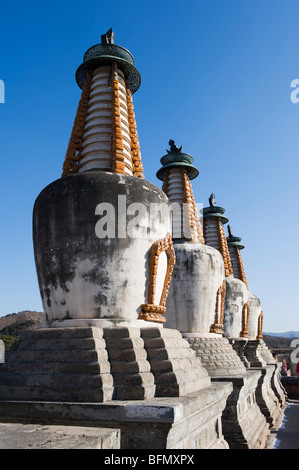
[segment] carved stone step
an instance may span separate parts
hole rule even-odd
[[[218,376],[232,376],[246,373],[246,369],[240,358],[229,342],[227,338],[221,337],[201,337],[188,335],[186,338],[198,357],[201,359],[202,364],[206,369],[211,377]]]
[[[99,328],[95,327],[66,327],[62,328],[43,328],[25,332],[9,353],[5,364],[1,365],[0,386],[0,398],[18,400],[66,400],[79,401],[142,400],[157,397],[179,397],[202,389],[211,385],[211,380],[195,353],[179,331],[155,327],[146,328],[122,327]]]
[[[156,391],[156,396],[181,396],[206,387],[210,385],[210,379],[206,371],[202,366],[200,359],[198,359],[187,341],[183,339],[181,333],[177,330],[167,329],[163,329],[152,331],[148,328],[141,328],[141,334],[151,367],[152,371],[155,377]]]

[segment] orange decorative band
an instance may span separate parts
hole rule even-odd
[[[71,135],[63,166],[62,177],[72,174],[77,173],[78,171],[82,144],[82,140],[86,118],[89,100],[91,80],[91,76],[92,75],[88,74],[83,86],[81,97],[77,110]]]
[[[262,340],[263,338],[263,333],[262,335],[263,327],[263,312],[262,310],[258,318],[258,330],[256,339],[258,340]]]
[[[165,318],[162,316],[165,312],[166,311],[166,307],[159,306],[152,304],[142,304],[141,307],[142,310],[139,316],[139,319],[142,319],[148,321],[153,321],[162,323],[166,322]]]
[[[114,173],[125,174],[124,150],[123,143],[123,138],[121,124],[120,104],[119,93],[119,88],[117,72],[117,66],[115,62],[112,65],[112,81],[111,85],[112,91],[112,103],[111,110],[112,126],[111,149],[111,171]]]
[[[166,238],[154,242],[150,249],[149,260],[149,273],[148,296],[148,304],[141,304],[141,311],[138,318],[149,321],[165,322],[165,318],[161,316],[166,312],[166,302],[176,258],[171,236],[168,232]],[[167,268],[160,300],[159,305],[155,304],[156,282],[158,270],[159,258],[162,252],[165,252],[167,257]]]
[[[210,329],[210,333],[224,334],[223,333],[223,327],[224,309],[226,293],[226,281],[224,280],[222,284],[218,289],[216,296],[215,315],[215,322],[211,325]]]
[[[224,261],[225,271],[225,276],[228,277],[228,276],[233,274],[233,271],[230,257],[226,238],[223,226],[221,221],[220,218],[217,218],[217,226],[219,245],[219,249],[222,255]]]
[[[195,241],[196,233],[195,235],[196,226],[194,218],[194,214],[192,212],[192,190],[189,185],[189,183],[188,185],[189,179],[184,168],[182,168],[183,193],[183,204],[187,204],[188,210],[188,224],[190,228],[190,237],[192,241]]]
[[[244,282],[248,289],[247,279],[246,278],[245,271],[242,258],[240,251],[238,247],[235,247],[236,256],[238,265],[239,277],[240,280]]]
[[[137,177],[144,178],[143,172],[143,168],[141,160],[141,155],[138,137],[135,117],[132,98],[131,92],[127,84],[127,103],[128,117],[130,133],[131,145],[131,152],[133,167],[133,176]]]
[[[242,312],[242,329],[240,333],[240,337],[248,337],[248,329],[249,319],[250,309],[248,303],[246,302],[243,307]]]
[[[183,185],[184,189],[183,202],[188,204],[189,208],[190,222],[192,237],[192,241],[197,241],[201,243],[205,243],[199,218],[194,199],[194,197],[191,183],[185,168],[183,171]]]

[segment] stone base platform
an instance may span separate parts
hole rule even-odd
[[[203,335],[189,333],[187,334],[183,333],[183,337],[187,340],[192,348],[195,352],[197,357],[199,357],[203,366],[207,371],[210,377],[226,376],[230,377],[246,373],[246,369],[240,358],[232,346],[227,338],[217,335],[201,336]]]
[[[262,449],[266,447],[267,440],[269,433],[269,424],[257,403],[255,394],[259,379],[261,375],[260,371],[248,371],[243,375],[232,377],[221,377],[213,378],[212,381],[231,381],[233,385],[233,391],[229,396],[222,417],[223,434],[231,449]]]
[[[263,340],[259,340],[260,346],[260,352],[261,356],[267,364],[275,364],[276,362],[270,350],[267,346],[265,342]]]
[[[272,387],[272,379],[276,366],[271,364],[266,367],[255,368],[251,368],[248,370],[261,370],[261,375],[256,392],[256,400],[261,410],[270,426],[270,428],[275,426],[276,421],[279,416],[281,408],[281,405],[277,396],[276,396]]]
[[[228,396],[232,390],[231,382],[223,383],[214,382],[208,387],[200,391],[191,393],[183,397],[159,398],[133,401],[115,401],[100,403],[12,401],[0,401],[0,422],[31,423],[38,423],[39,425],[82,426],[120,429],[121,435],[121,449],[227,449],[228,445],[222,433],[221,417]]]
[[[223,432],[226,440],[229,444],[230,448],[243,448],[252,449],[265,448],[267,437],[269,433],[269,424],[257,403],[255,395],[260,380],[261,372],[255,371],[248,372],[243,361],[236,351],[240,349],[234,347],[236,342],[231,342],[228,338],[216,335],[193,335],[191,333],[182,335],[186,338],[212,379],[212,381],[231,382],[233,385],[233,391],[228,398],[226,406],[223,413],[222,420]],[[242,352],[245,346],[242,344]]]
[[[221,416],[232,387],[231,383],[211,383],[211,379],[190,345],[177,330],[160,328],[112,327],[91,327],[42,328],[25,332],[7,355],[7,362],[0,365],[0,422],[9,422],[53,425],[82,426],[119,429],[121,433],[121,449],[208,449],[229,448],[222,434]]]
[[[102,402],[113,400],[142,400],[155,397],[181,396],[205,388],[211,384],[210,378],[188,343],[177,330],[156,328],[116,327],[109,328],[87,327],[70,327],[66,328],[43,328],[25,332],[8,353],[6,363],[0,365],[0,399],[19,400]]]
[[[269,365],[274,365],[274,371],[271,380],[271,386],[282,407],[286,406],[286,397],[287,395],[285,390],[281,383],[279,376],[279,365],[275,360],[271,352],[263,340],[260,340],[260,354],[268,366]]]
[[[268,364],[267,363],[263,356],[262,351],[263,353],[263,342],[260,340],[247,340],[244,350],[245,355],[247,360],[249,363],[249,367],[264,367]]]
[[[275,426],[275,422],[280,412],[280,408],[285,406],[286,402],[286,396],[278,376],[279,373],[278,366],[271,353],[264,341],[262,339],[258,340],[247,340],[247,342],[244,349],[246,358],[250,364],[249,369],[259,369],[262,371],[262,375],[257,392],[257,400],[259,404],[271,427]]]
[[[235,351],[240,358],[246,368],[250,367],[250,363],[247,358],[245,354],[245,348],[247,344],[248,340],[244,338],[228,338],[229,341]]]
[[[120,431],[116,429],[96,428],[90,427],[68,426],[46,425],[23,424],[17,423],[0,423],[0,449],[69,449],[120,449]]]
[[[286,406],[287,402],[287,398],[288,394],[282,383],[280,379],[280,368],[278,364],[276,362],[274,372],[272,376],[271,383],[272,388],[275,394],[279,401],[281,407],[282,407]]]

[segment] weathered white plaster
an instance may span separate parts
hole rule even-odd
[[[248,300],[250,311],[249,318],[248,335],[248,339],[250,340],[254,340],[257,338],[258,330],[258,318],[262,310],[261,305],[260,299],[255,295],[249,292],[249,296]]]
[[[99,318],[111,321],[113,325],[126,321],[137,320],[141,304],[147,303],[147,283],[149,275],[149,265],[148,261],[149,253],[153,240],[147,239],[133,239],[131,245],[116,253],[114,257],[101,266],[97,259],[93,260],[89,259],[82,260],[75,265],[75,272],[72,281],[67,281],[63,289],[59,284],[56,289],[51,288],[51,306],[44,300],[44,310],[49,320]],[[164,257],[162,252],[158,273],[156,288],[157,296],[161,295],[166,271]],[[100,284],[89,275],[97,271],[108,282]]]
[[[103,199],[99,194],[99,198],[85,188],[81,190],[79,199],[78,192],[67,191],[68,203],[64,198],[53,206],[44,220],[48,228],[41,233],[47,232],[46,241],[38,239],[40,231],[35,227],[35,239],[36,261],[39,274],[39,281],[44,310],[48,321],[75,320],[102,320],[100,325],[115,326],[137,321],[142,304],[148,304],[149,264],[151,246],[156,242],[166,237],[171,231],[170,211],[166,211],[163,218],[151,218],[151,204],[169,204],[163,192],[153,185],[138,178],[109,174],[105,172],[93,172],[78,175],[73,179],[58,180],[55,185],[73,185],[79,178],[81,187],[88,181],[98,181],[99,185],[106,185],[109,190],[107,198],[113,202],[117,213],[113,220],[115,227],[111,238],[105,236],[99,237],[97,233],[98,216],[96,204],[92,212],[88,209],[93,203],[91,197],[95,201]],[[156,280],[155,303],[159,305],[164,285],[167,265],[167,255],[163,251],[159,258]],[[135,189],[147,185],[151,187],[151,192],[142,199],[143,191]],[[68,220],[63,227],[61,210]],[[46,197],[43,193],[37,203],[38,207]],[[123,194],[123,182],[128,188],[127,195]],[[52,186],[46,189],[56,194],[60,194],[61,190],[56,193]],[[62,224],[60,231],[57,220]],[[37,214],[34,221],[40,220]],[[47,210],[50,207],[46,201]],[[45,248],[41,249],[42,242]]]
[[[232,338],[239,338],[242,327],[242,312],[244,304],[248,301],[248,290],[246,285],[241,280],[237,279],[232,276],[226,277],[226,295],[224,313],[224,319],[223,326],[224,336]]]
[[[160,302],[164,284],[164,282],[167,270],[167,263],[168,265],[166,252],[162,252],[159,257],[157,273],[156,280],[156,287],[154,304],[159,306]]]
[[[39,328],[63,328],[84,327],[107,328],[121,327],[148,328],[152,327],[159,328],[163,328],[163,323],[141,320],[138,319],[134,320],[114,319],[94,319],[70,319],[58,320],[46,321],[40,324]]]
[[[222,256],[218,251],[211,247],[203,244],[191,243],[175,243],[176,261],[173,273],[173,278],[170,287],[166,306],[167,310],[165,316],[167,321],[166,326],[170,328],[174,328],[183,333],[209,333],[211,326],[215,321],[216,294],[224,279],[224,264]]]

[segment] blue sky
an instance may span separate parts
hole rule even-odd
[[[86,50],[100,41],[100,35],[112,27],[115,33],[115,43],[131,50],[142,79],[141,87],[133,96],[145,178],[161,187],[155,175],[170,138],[193,157],[200,174],[193,184],[196,202],[207,205],[210,194],[215,192],[217,204],[224,207],[234,234],[241,236],[245,246],[242,254],[250,290],[261,298],[264,312],[264,331],[299,330],[298,241],[299,224],[297,212],[298,188],[299,105],[291,102],[291,81],[299,78],[299,55],[298,2],[294,0],[227,0],[93,1],[41,1],[7,2],[1,6],[0,31],[0,78],[5,82],[5,104],[0,104],[1,160],[0,172],[1,240],[0,316],[23,310],[42,310],[35,269],[32,244],[32,210],[35,199],[45,186],[59,178],[80,95],[74,76]]]

